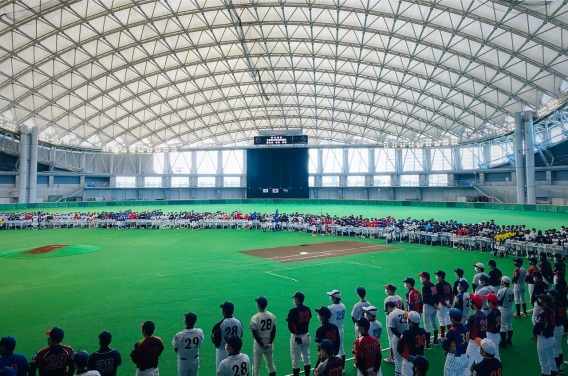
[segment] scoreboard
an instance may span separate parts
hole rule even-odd
[[[304,135],[290,136],[280,136],[276,135],[274,136],[254,136],[254,145],[291,145],[295,144],[298,145],[308,145],[308,136]]]

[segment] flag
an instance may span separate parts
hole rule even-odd
[[[275,222],[278,222],[278,209],[276,209],[274,217]]]

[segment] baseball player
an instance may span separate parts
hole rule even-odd
[[[438,282],[436,285],[437,293],[438,291],[439,302],[437,314],[440,330],[440,335],[437,340],[443,340],[445,336],[445,330],[451,328],[451,324],[449,314],[449,310],[451,309],[454,302],[454,295],[452,291],[452,287],[445,279],[446,273],[441,270],[435,273]]]
[[[488,263],[490,270],[488,274],[490,279],[489,284],[493,290],[492,292],[493,292],[496,296],[499,289],[500,289],[501,279],[503,274],[502,273],[496,266],[496,264],[495,260],[491,259]]]
[[[357,294],[359,301],[354,306],[351,314],[353,323],[355,326],[355,338],[358,338],[359,334],[357,327],[356,322],[359,318],[363,317],[363,312],[362,308],[372,305],[365,299],[366,295],[366,289],[362,286],[357,287]]]
[[[486,337],[491,340],[497,347],[495,354],[495,357],[500,360],[499,349],[501,326],[501,313],[498,307],[498,297],[494,293],[490,293],[486,295],[485,294],[484,298],[488,305],[490,309],[489,313],[487,315],[487,326]]]
[[[501,361],[495,358],[495,353],[498,347],[489,339],[483,339],[477,338],[476,341],[479,347],[479,352],[482,358],[481,362],[474,366],[472,376],[495,375],[502,375],[502,366]]]
[[[458,288],[458,284],[461,279],[464,279],[464,270],[460,268],[455,268],[454,271],[456,278],[457,278],[453,285],[453,289],[452,290],[454,294],[454,296],[457,296],[459,292]]]
[[[385,291],[387,298],[385,298],[385,306],[384,311],[386,315],[386,321],[388,324],[388,318],[389,312],[387,308],[386,303],[390,302],[394,302],[398,309],[404,310],[404,305],[401,297],[395,294],[397,287],[389,283],[390,284],[384,285]],[[394,357],[394,347],[390,346],[390,357],[383,360],[388,363],[395,364]],[[392,338],[392,333],[387,325],[387,334],[390,342]]]
[[[225,343],[225,349],[229,357],[223,359],[220,363],[216,375],[219,376],[232,376],[236,375],[243,376],[248,376],[250,369],[250,358],[245,354],[240,353],[242,346],[242,338],[238,335],[227,335],[223,337],[223,343]]]
[[[413,376],[426,376],[427,373],[429,369],[429,361],[423,356],[410,356],[408,361],[412,363]]]
[[[84,350],[78,350],[72,354],[72,360],[75,367],[77,371],[76,376],[102,376],[99,372],[95,370],[88,370],[87,367],[89,359],[89,354]]]
[[[555,323],[555,318],[553,310],[549,307],[553,304],[551,298],[547,294],[537,295],[538,303],[541,309],[536,318],[536,321],[533,330],[533,340],[537,340],[537,349],[542,375],[556,375],[558,370],[554,358],[554,353],[555,341],[554,337]]]
[[[345,305],[341,303],[341,292],[338,290],[334,290],[327,293],[333,303],[328,307],[331,313],[331,318],[330,316],[329,322],[337,326],[339,330],[340,347],[337,355],[341,356],[345,364],[345,353],[343,344],[344,332],[344,321],[346,310]]]
[[[554,354],[555,362],[557,366],[559,373],[563,373],[563,355],[562,348],[561,344],[564,333],[564,320],[566,316],[566,309],[559,300],[560,295],[558,291],[553,289],[547,291],[547,294],[551,297],[552,303],[550,307],[554,311],[555,321],[554,335],[555,341]]]
[[[414,310],[410,312],[405,312],[405,317],[407,318],[409,329],[403,332],[396,349],[402,358],[402,368],[401,372],[402,376],[413,376],[412,363],[408,360],[410,356],[424,355],[424,348],[426,341],[426,331],[419,326],[420,322],[420,314]]]
[[[363,307],[364,314],[364,318],[365,317],[369,320],[370,326],[368,333],[375,338],[380,341],[381,336],[383,328],[381,323],[375,319],[378,313],[378,309],[375,306]]]
[[[521,318],[521,315],[527,316],[526,308],[525,293],[525,284],[527,272],[523,266],[523,259],[516,257],[513,261],[516,268],[514,271],[512,280],[513,286],[514,297],[516,312],[513,317],[517,318]],[[521,306],[522,304],[523,312],[520,311]]]
[[[430,333],[434,331],[433,344],[434,346],[438,346],[438,332],[435,321],[439,299],[436,287],[430,280],[430,274],[425,271],[419,274],[419,275],[423,284],[422,292],[423,304],[423,312],[424,328],[427,333],[427,342],[425,348],[427,350],[431,350],[430,337]]]
[[[550,289],[553,283],[554,275],[553,276],[553,271],[551,263],[547,260],[547,256],[546,252],[542,252],[539,254],[540,262],[539,268],[543,276],[543,280],[548,286],[547,290],[548,289]]]
[[[382,373],[380,369],[381,363],[381,350],[379,341],[369,334],[368,331],[370,326],[369,322],[365,317],[361,317],[356,323],[361,336],[355,340],[352,352],[355,356],[355,360],[354,362],[357,369],[357,376],[382,376]]]
[[[137,366],[136,376],[159,376],[158,361],[164,349],[164,345],[160,337],[153,336],[156,327],[152,321],[147,321],[141,324],[143,339],[136,343],[130,355],[131,359]]]
[[[321,344],[324,339],[330,340],[334,346],[334,350],[333,355],[338,355],[341,344],[338,327],[334,324],[330,323],[329,320],[332,314],[329,308],[323,306],[320,308],[315,310],[318,315],[318,319],[322,324],[316,331],[315,341],[318,345]]]
[[[409,329],[408,320],[403,311],[397,307],[396,302],[390,301],[385,304],[389,314],[387,318],[387,326],[392,335],[389,341],[391,349],[397,349],[400,338],[403,332]],[[395,375],[400,376],[402,371],[402,356],[398,351],[394,351],[395,369]]]
[[[487,317],[485,313],[481,311],[481,309],[484,303],[482,297],[478,295],[470,295],[474,312],[473,314],[469,316],[465,325],[470,333],[469,341],[466,352],[469,361],[467,369],[471,369],[471,366],[475,363],[481,363],[482,357],[479,351],[479,345],[475,342],[476,338],[482,339],[486,338],[487,322]]]
[[[276,376],[276,370],[273,359],[273,344],[276,332],[276,318],[272,313],[266,310],[268,302],[266,296],[260,296],[255,299],[258,312],[251,319],[249,327],[252,333],[254,339],[253,348],[253,376],[260,376],[260,367],[262,358],[264,357],[269,374],[269,376]]]
[[[194,328],[197,318],[196,314],[192,312],[184,314],[184,322],[186,329],[176,334],[172,340],[172,344],[177,355],[178,376],[198,376],[199,366],[199,349],[204,339],[204,334],[202,329]]]
[[[477,288],[478,294],[476,294],[483,298],[483,302],[482,311],[486,314],[488,314],[490,309],[484,296],[492,292],[492,289],[490,285],[489,287],[489,276],[485,275],[481,275],[479,279],[480,284],[478,290]]]
[[[100,348],[100,349],[89,356],[88,368],[92,370],[96,370],[103,376],[116,376],[118,367],[122,365],[122,361],[121,356],[118,350],[109,347],[112,340],[112,336],[110,332],[104,331],[98,335]]]
[[[539,304],[538,296],[544,295],[549,286],[543,281],[542,275],[540,271],[536,271],[532,273],[532,275],[535,282],[534,285],[533,293],[531,297],[531,303],[533,304],[532,321],[534,326],[536,323],[536,319],[542,308]]]
[[[444,376],[463,376],[468,368],[469,364],[466,353],[469,341],[469,332],[462,322],[463,314],[458,308],[452,308],[449,312],[450,320],[452,324],[452,328],[448,330],[446,337],[442,345],[446,355],[446,358],[444,368]]]
[[[75,370],[75,367],[71,359],[73,351],[71,347],[61,344],[64,337],[64,330],[58,327],[54,327],[52,330],[45,332],[48,336],[48,347],[40,350],[34,355],[30,362],[30,367],[28,373],[29,376],[35,376],[38,369],[41,376],[58,376],[62,374],[72,375]],[[55,364],[61,367],[53,367],[51,359],[57,359],[57,363]]]
[[[223,319],[214,326],[212,330],[211,338],[216,348],[216,369],[218,371],[221,361],[229,356],[225,347],[225,337],[231,335],[235,335],[242,338],[243,334],[242,322],[238,319],[233,317],[234,309],[233,303],[227,301],[220,305],[222,311]]]
[[[498,346],[504,348],[508,344],[512,345],[512,340],[513,330],[512,323],[513,311],[512,306],[514,298],[514,293],[510,286],[511,279],[507,276],[503,276],[501,280],[502,288],[498,291],[497,296],[499,303],[499,309],[501,312],[501,334],[500,332],[501,339]]]
[[[478,289],[481,288],[479,280],[482,275],[487,275],[484,271],[485,268],[483,263],[478,262],[478,263],[472,265],[476,268],[475,269],[477,274],[474,275],[472,282],[472,288],[474,293],[478,295],[479,295]]]
[[[458,285],[458,290],[459,292],[456,298],[454,308],[459,309],[462,313],[462,317],[461,322],[463,323],[467,322],[467,320],[470,314],[471,308],[471,300],[469,292],[468,293],[469,286],[468,282],[464,279],[460,279]]]
[[[293,370],[293,376],[299,376],[300,372],[300,356],[304,364],[304,375],[309,376],[311,368],[310,353],[310,348],[311,338],[309,332],[309,324],[312,316],[310,308],[304,305],[305,295],[301,292],[297,291],[292,297],[294,300],[295,307],[290,310],[286,319],[288,324],[288,328],[291,333],[290,348]]]
[[[554,254],[554,259],[555,263],[554,264],[553,271],[557,273],[557,272],[561,271],[565,273],[566,271],[566,264],[562,261],[563,255],[559,253],[555,253],[557,254]]]
[[[411,277],[407,277],[403,282],[405,283],[405,287],[409,290],[406,293],[406,309],[408,312],[413,311],[417,312],[422,315],[422,296],[419,290],[414,288],[415,284],[415,280]]]
[[[343,359],[340,356],[334,355],[334,345],[329,339],[324,339],[318,347],[319,352],[318,355],[318,365],[314,369],[314,376],[340,376],[342,373],[344,365]]]
[[[530,259],[529,257],[529,263],[530,267],[527,271],[526,280],[527,285],[528,283],[528,288],[529,296],[531,299],[531,305],[532,303],[532,298],[534,290],[535,284],[534,280],[533,275],[534,272],[538,271],[538,261],[535,257],[531,257]],[[529,313],[533,313],[533,312],[532,308],[531,310],[527,311]]]
[[[8,367],[14,369],[16,376],[28,376],[29,364],[27,358],[22,354],[13,354],[16,347],[16,339],[11,336],[5,336],[0,339],[0,369],[4,367]]]

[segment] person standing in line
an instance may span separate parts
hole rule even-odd
[[[324,339],[330,340],[334,346],[334,355],[338,355],[341,343],[340,344],[339,330],[337,326],[329,322],[329,318],[330,318],[332,314],[329,308],[323,306],[318,309],[314,309],[318,315],[317,318],[322,324],[316,331],[315,339],[314,340],[319,346]],[[316,364],[317,369],[318,364]]]
[[[535,283],[533,275],[534,273],[535,272],[539,270],[537,265],[538,261],[535,257],[531,257],[530,259],[529,257],[529,263],[530,267],[527,271],[526,278],[526,283],[528,284],[528,288],[529,296],[531,300],[531,304],[533,305],[533,309],[527,311],[527,313],[531,313],[532,314],[534,309],[534,305],[532,299],[532,298],[534,291]],[[542,274],[541,277],[542,279]]]
[[[266,310],[268,303],[266,296],[260,296],[255,299],[258,312],[251,319],[249,327],[252,333],[254,339],[253,348],[253,376],[259,376],[262,358],[264,357],[269,376],[276,376],[276,369],[273,358],[273,343],[275,339],[276,331],[276,318],[272,313]]]
[[[314,369],[314,376],[339,376],[343,373],[344,365],[343,359],[339,356],[334,354],[334,345],[329,339],[324,339],[318,347],[318,365]]]
[[[438,338],[439,341],[444,339],[446,329],[451,329],[451,324],[449,315],[449,311],[452,307],[454,300],[454,295],[452,291],[452,287],[445,279],[446,273],[441,270],[435,273],[438,282],[436,285],[439,301],[437,315],[440,331],[440,335]]]
[[[395,294],[397,287],[389,283],[390,284],[384,285],[386,297],[384,302],[385,304],[384,311],[386,315],[386,321],[388,324],[388,318],[389,312],[386,305],[389,302],[393,302],[398,309],[404,310],[404,306],[403,301],[401,297]],[[395,363],[394,356],[394,349],[391,345],[390,350],[390,357],[383,360],[386,362],[393,364]],[[392,338],[392,333],[387,324],[387,334],[390,342]]]
[[[232,376],[236,375],[243,376],[249,376],[250,368],[250,359],[246,354],[240,353],[242,346],[242,340],[240,336],[236,335],[225,335],[222,342],[225,343],[225,349],[228,355],[228,357],[222,360],[219,365],[216,375],[219,376]]]
[[[480,282],[480,277],[483,275],[487,276],[487,275],[484,271],[485,267],[483,263],[478,262],[478,263],[472,265],[475,267],[476,273],[473,278],[472,281],[472,288],[474,293],[478,295],[480,295],[478,291],[481,287]]]
[[[390,339],[390,347],[394,350],[395,370],[395,376],[401,376],[402,368],[402,358],[401,354],[397,351],[398,345],[403,332],[409,329],[407,316],[405,316],[405,312],[398,308],[395,302],[390,301],[386,303],[386,307],[389,313],[387,321],[387,327],[391,330],[392,336]]]
[[[22,354],[13,354],[16,347],[16,339],[11,336],[5,336],[0,339],[0,368],[4,367],[8,367],[14,369],[16,376],[28,376],[29,364],[27,358]]]
[[[329,321],[332,324],[336,325],[339,331],[340,346],[339,350],[338,355],[342,357],[344,365],[345,363],[345,352],[343,343],[344,333],[344,320],[346,312],[346,308],[344,304],[341,303],[341,292],[338,290],[334,290],[327,293],[331,300],[333,304],[328,307],[331,313]]]
[[[242,322],[238,319],[233,317],[234,311],[234,304],[226,300],[220,307],[222,310],[223,319],[213,326],[211,338],[216,348],[216,370],[217,370],[221,361],[229,356],[226,350],[224,338],[229,335],[235,335],[242,338],[243,334]]]
[[[364,318],[365,317],[369,320],[370,326],[368,333],[375,338],[380,341],[383,329],[382,325],[376,318],[378,310],[375,306],[363,307],[364,314]]]
[[[64,332],[62,328],[58,327],[54,327],[52,330],[46,332],[47,338],[48,347],[38,351],[33,357],[30,363],[30,367],[28,373],[29,376],[35,376],[38,369],[41,376],[58,376],[62,375],[71,376],[75,372],[75,367],[71,359],[71,355],[73,354],[73,350],[70,346],[62,345],[61,343],[64,337]],[[57,359],[57,362],[53,363],[51,359]]]
[[[200,367],[199,351],[204,339],[204,334],[202,329],[194,328],[197,318],[196,314],[192,312],[184,314],[184,323],[186,329],[176,334],[172,340],[172,344],[177,355],[177,362],[178,376],[198,376],[198,372]]]
[[[403,332],[396,350],[402,356],[402,367],[401,372],[402,376],[413,376],[412,363],[408,360],[410,356],[424,355],[424,348],[426,341],[426,331],[419,326],[420,322],[420,313],[413,311],[403,313],[408,320],[409,329]]]
[[[562,342],[562,338],[564,334],[564,328],[563,326],[566,315],[566,309],[564,305],[559,301],[559,294],[557,290],[552,289],[545,292],[551,297],[552,302],[550,307],[553,311],[555,316],[555,320],[554,337],[555,341],[554,354],[555,362],[557,366],[559,373],[563,373],[563,367],[564,363],[563,359]]]
[[[462,313],[462,318],[461,322],[466,323],[471,311],[471,300],[469,292],[468,293],[469,286],[468,282],[464,279],[463,279],[459,281],[458,288],[459,292],[456,298],[454,308],[459,309]]]
[[[118,367],[122,365],[122,359],[120,353],[116,350],[109,347],[112,340],[112,336],[110,332],[104,331],[98,335],[100,349],[89,356],[88,369],[96,370],[103,376],[116,376]]]
[[[512,315],[515,318],[521,318],[521,316],[527,316],[526,304],[525,297],[525,285],[527,274],[526,269],[522,266],[524,259],[516,257],[513,261],[516,268],[513,274],[513,281],[512,279],[516,313]],[[523,311],[520,310],[522,304]]]
[[[495,354],[495,357],[500,360],[499,349],[500,338],[501,324],[502,317],[501,316],[501,312],[498,308],[498,298],[494,293],[490,293],[484,296],[490,310],[487,314],[487,325],[486,338],[490,339],[497,347]]]
[[[438,331],[436,325],[436,317],[438,302],[439,302],[438,293],[435,285],[430,280],[430,274],[425,271],[419,274],[419,275],[423,284],[422,292],[423,304],[423,314],[424,328],[427,333],[427,342],[425,347],[426,351],[431,349],[430,338],[430,334],[433,330],[433,345],[438,347]]]
[[[362,308],[365,307],[371,306],[371,303],[366,300],[366,289],[362,286],[360,286],[356,289],[359,300],[353,307],[351,315],[353,323],[355,327],[355,338],[358,338],[359,334],[357,327],[356,322],[359,318],[363,317],[363,312]]]
[[[305,376],[309,376],[311,371],[310,348],[311,338],[309,332],[309,324],[312,316],[310,308],[304,305],[305,295],[301,292],[297,291],[292,297],[294,300],[295,307],[290,310],[286,319],[291,336],[290,341],[290,351],[292,362],[293,372],[293,376],[300,376],[300,357],[304,364],[304,372]]]
[[[534,326],[536,323],[536,319],[542,308],[539,304],[539,296],[545,295],[546,290],[548,290],[548,286],[543,280],[542,275],[540,271],[537,271],[532,274],[534,281],[534,288],[533,293],[531,297],[531,303],[533,304],[532,321]]]
[[[542,274],[543,280],[548,286],[547,290],[551,288],[553,284],[554,276],[552,267],[551,263],[547,260],[547,256],[546,252],[541,252],[539,256],[541,262],[540,263],[539,268]]]
[[[494,356],[497,350],[497,346],[489,339],[483,339],[477,338],[476,341],[479,347],[479,352],[481,356],[482,360],[474,366],[472,376],[498,375],[502,375],[502,365],[500,361]]]
[[[539,361],[541,367],[542,375],[551,376],[557,375],[558,368],[557,367],[554,358],[554,353],[555,341],[554,337],[555,323],[555,318],[553,310],[550,307],[552,303],[550,296],[544,294],[537,297],[539,305],[541,309],[536,318],[534,327],[533,328],[533,335],[532,339],[537,342],[537,349]]]
[[[492,291],[496,296],[501,284],[502,272],[497,268],[495,260],[491,259],[488,263],[490,270],[488,274],[490,279],[489,281],[489,285],[493,291]]]
[[[483,298],[478,295],[470,295],[472,302],[472,306],[474,313],[470,315],[465,325],[470,334],[469,341],[466,353],[468,358],[468,371],[474,363],[479,363],[482,361],[482,357],[479,351],[479,345],[475,342],[476,338],[482,339],[486,338],[487,322],[487,317],[485,313],[481,311],[483,304]]]
[[[161,338],[154,336],[155,324],[151,321],[147,321],[139,325],[142,329],[142,334],[144,338],[136,343],[130,355],[133,362],[137,366],[136,376],[159,376],[158,361],[164,349],[164,345]]]
[[[500,334],[501,338],[498,346],[505,348],[507,344],[512,345],[513,328],[512,323],[513,311],[512,306],[514,299],[514,291],[509,288],[511,280],[508,276],[502,276],[502,287],[497,294],[499,309],[501,312],[501,330]]]
[[[356,323],[359,331],[361,335],[355,340],[352,352],[355,356],[355,360],[354,362],[357,369],[357,376],[382,376],[381,369],[381,357],[382,359],[380,343],[373,336],[369,335],[368,330],[370,326],[368,321],[365,317],[361,317]]]
[[[452,308],[449,313],[452,324],[452,328],[448,332],[442,346],[445,352],[446,358],[444,369],[444,376],[463,376],[468,368],[469,364],[466,353],[469,342],[469,332],[462,322],[463,314],[459,309]]]
[[[457,296],[459,292],[458,287],[459,281],[463,279],[465,280],[463,276],[464,276],[464,270],[460,268],[457,268],[453,270],[457,279],[454,282],[452,291],[456,297],[458,297]]]
[[[419,290],[415,289],[415,281],[412,277],[407,277],[403,282],[408,290],[406,293],[406,309],[409,313],[411,311],[415,311],[422,315],[423,306],[422,296]]]

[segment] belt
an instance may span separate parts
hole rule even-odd
[[[151,368],[142,369],[138,368],[139,371],[144,371],[154,369],[158,367],[149,367]]]

